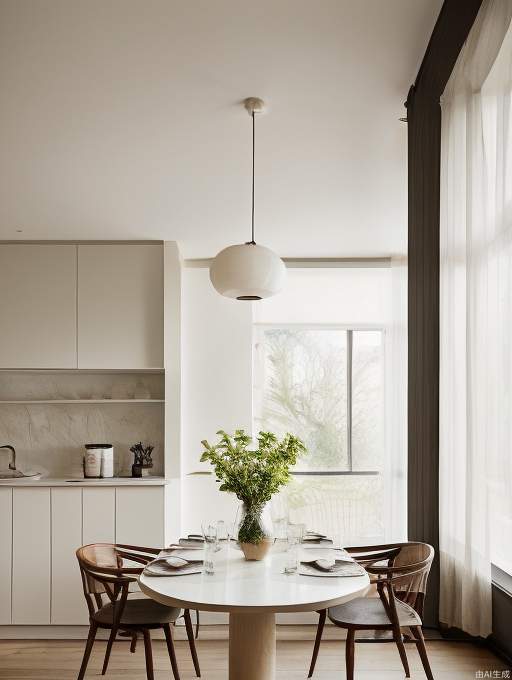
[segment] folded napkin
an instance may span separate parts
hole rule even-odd
[[[306,547],[310,546],[315,547],[321,546],[322,547],[332,547],[334,541],[326,537],[322,537],[318,535],[314,534],[306,534],[302,540],[302,545]]]
[[[202,548],[204,543],[204,538],[200,535],[194,535],[190,534],[185,538],[180,538],[178,542],[180,546],[185,547],[191,547]]]
[[[187,559],[173,555],[164,554],[160,553],[158,557],[147,565],[142,573],[147,576],[174,576],[187,574],[202,573],[203,560]]]
[[[354,558],[343,549],[329,547],[329,549],[325,546],[307,546],[301,545],[301,560],[308,562],[313,562],[319,559],[326,560],[331,563],[332,563],[336,560],[347,563],[354,563]]]
[[[185,538],[180,538],[177,545],[175,544],[171,545],[170,548],[179,547],[177,548],[198,549],[202,549],[204,546],[204,538],[199,535],[195,535],[191,534]],[[218,539],[217,544],[217,550],[220,550],[220,544],[236,543],[235,539],[229,539]]]
[[[366,573],[362,566],[353,561],[349,562],[337,559],[333,561],[318,559],[320,560],[302,561],[300,565],[299,573],[303,575],[313,576],[334,577],[346,577],[361,576]]]

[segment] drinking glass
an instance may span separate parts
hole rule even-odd
[[[276,541],[286,541],[287,539],[288,517],[280,517],[273,520],[274,533],[274,537]]]
[[[297,572],[299,563],[300,548],[304,534],[305,528],[304,524],[288,524],[287,529],[287,546],[284,571],[287,574],[292,574]]]
[[[231,541],[238,542],[238,518],[240,510],[240,506],[237,506],[236,513],[232,525],[228,527],[227,531],[227,535],[228,549],[231,545]]]
[[[215,556],[217,545],[217,527],[213,525],[208,525],[203,527],[204,545],[204,572],[207,574],[213,574],[215,565]]]
[[[227,535],[227,529],[224,521],[222,520],[218,520],[216,524],[217,530],[217,538],[219,542],[222,541],[226,541],[228,536]]]

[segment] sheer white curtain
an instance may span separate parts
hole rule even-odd
[[[485,0],[442,97],[441,207],[440,500],[441,622],[484,637],[491,633],[491,565],[495,554],[511,549],[501,543],[496,532],[497,525],[511,520],[512,369],[510,340],[512,332],[512,149],[511,129],[512,0]]]

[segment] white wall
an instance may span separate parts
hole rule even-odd
[[[182,261],[177,243],[172,241],[164,243],[164,355],[165,377],[165,399],[166,403],[165,416],[165,473],[169,482],[165,499],[166,506],[165,541],[168,545],[180,534],[182,521],[181,446],[182,429],[181,424],[181,312],[182,280]]]
[[[237,504],[225,494],[218,493],[213,476],[189,476],[194,472],[210,470],[209,464],[200,464],[201,439],[215,440],[217,430],[222,429],[231,432],[240,427],[250,432],[252,425],[252,303],[235,301],[223,297],[215,292],[210,282],[208,268],[184,267],[182,274],[182,443],[183,501],[182,505],[183,529],[197,532],[204,520],[223,519],[227,522],[233,522]]]

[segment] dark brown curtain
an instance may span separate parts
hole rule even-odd
[[[410,89],[407,101],[408,141],[408,430],[408,539],[429,542],[439,552],[438,478],[439,464],[439,219],[441,123],[440,99],[460,51],[479,10],[482,0],[445,0],[433,32],[415,83]],[[439,575],[439,565],[436,557],[431,574],[424,621],[426,625],[438,626]]]

